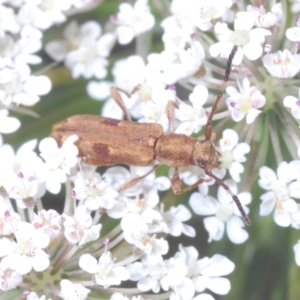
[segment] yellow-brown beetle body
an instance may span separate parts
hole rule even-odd
[[[144,123],[140,123],[124,120],[119,120],[93,115],[77,115],[68,118],[54,125],[52,131],[51,136],[61,145],[71,134],[76,134],[79,138],[76,144],[79,150],[79,155],[86,164],[106,166],[118,164],[122,164],[138,166],[147,166],[164,164],[173,167],[180,167],[196,165],[201,166],[202,161],[207,161],[212,168],[218,168],[220,165],[219,159],[220,155],[210,140],[192,138],[182,134],[164,134],[162,126],[158,124]]]
[[[120,191],[132,186],[144,178],[159,165],[164,164],[176,168],[171,181],[173,190],[177,194],[183,193],[194,188],[203,182],[213,179],[226,189],[232,197],[239,209],[247,225],[251,224],[250,220],[246,214],[238,198],[223,181],[212,173],[212,168],[220,168],[220,154],[213,144],[212,119],[218,104],[223,94],[224,89],[229,77],[232,60],[237,50],[236,45],[229,56],[225,73],[223,84],[209,115],[205,130],[205,136],[196,139],[182,134],[176,134],[172,133],[173,126],[174,106],[173,102],[169,101],[167,108],[167,113],[169,121],[170,134],[164,134],[162,126],[158,124],[144,123],[133,122],[116,87],[111,87],[111,94],[123,111],[128,120],[119,120],[93,115],[79,115],[70,117],[54,125],[52,130],[51,135],[61,145],[70,136],[74,134],[79,138],[76,144],[79,150],[79,155],[85,163],[93,165],[106,166],[121,164],[139,166],[154,166],[152,170],[143,176],[132,179],[121,186]],[[186,167],[189,166],[199,166],[209,178],[201,178],[192,185],[182,189],[178,171],[178,167]]]

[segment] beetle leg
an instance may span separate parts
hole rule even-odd
[[[181,194],[189,191],[193,189],[204,182],[208,182],[211,181],[211,178],[201,178],[196,182],[190,186],[187,187],[183,189],[181,189],[181,180],[179,176],[178,169],[176,166],[174,174],[171,180],[172,188],[175,194]]]
[[[167,106],[166,110],[169,123],[169,134],[174,133],[174,121],[175,107],[175,103],[173,101],[169,100]]]
[[[124,102],[120,93],[119,94],[119,89],[116,87],[112,86],[110,89],[110,92],[113,98],[118,105],[122,110],[124,113],[127,120],[132,121],[131,117],[127,108]],[[124,91],[122,90],[121,90],[122,92]],[[126,94],[128,95],[127,92]],[[130,98],[130,95],[129,96]]]
[[[153,172],[158,166],[159,165],[155,165],[151,170],[144,175],[137,177],[131,179],[122,184],[118,191],[119,192],[123,191],[124,190],[128,189],[135,185],[141,181]]]

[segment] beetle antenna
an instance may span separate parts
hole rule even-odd
[[[231,196],[236,205],[240,212],[246,224],[246,225],[250,226],[251,225],[251,221],[247,214],[246,213],[239,199],[230,189],[228,185],[224,183],[221,179],[213,174],[205,164],[204,169],[205,173],[212,178],[228,192]]]
[[[212,108],[206,125],[205,132],[205,136],[206,140],[211,140],[212,130],[212,119],[217,109],[218,104],[223,95],[224,90],[229,79],[231,68],[232,62],[235,55],[238,49],[238,47],[239,46],[235,45],[232,50],[228,58],[226,67],[225,71],[225,75],[221,86],[218,93],[217,97],[214,104]]]

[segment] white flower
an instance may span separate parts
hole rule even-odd
[[[233,1],[229,0],[223,1],[221,2],[217,0],[204,0],[200,1],[196,0],[192,0],[187,3],[186,1],[182,0],[173,0],[170,9],[172,13],[175,17],[177,22],[182,25],[187,24],[191,26],[196,26],[202,31],[206,31],[212,28],[212,24],[214,19],[218,19],[224,16],[226,12],[231,6]]]
[[[153,53],[148,56],[148,63],[147,68],[158,71],[156,73],[161,73],[160,76],[165,84],[173,84],[180,79],[193,75],[198,72],[201,66],[203,60],[205,56],[204,50],[200,42],[194,40],[190,37],[191,33],[187,42],[181,45],[178,48],[176,52],[168,50],[166,50],[159,54]]]
[[[135,296],[128,298],[128,297],[123,295],[120,293],[113,293],[111,297],[110,296],[110,300],[145,300],[145,298],[143,298],[143,297],[139,295],[140,296]]]
[[[299,90],[299,99],[293,96],[286,96],[283,100],[283,105],[291,109],[291,113],[295,119],[300,119],[300,88]]]
[[[179,245],[179,252],[175,253],[175,257],[181,257],[185,262],[188,268],[187,277],[192,279],[194,285],[194,289],[198,292],[202,292],[207,288],[215,293],[220,295],[224,295],[228,293],[230,289],[230,283],[228,279],[220,276],[229,275],[234,269],[234,265],[229,259],[222,255],[218,254],[215,255],[211,258],[205,257],[201,259],[198,259],[198,252],[195,247],[184,247],[181,245]]]
[[[38,198],[42,197],[45,193],[45,189],[43,184],[38,179],[34,174],[28,173],[28,174],[21,172],[14,176],[14,181],[11,177],[11,183],[4,185],[9,195],[9,197],[16,200],[19,207],[21,208],[34,207],[35,201]]]
[[[134,245],[135,249],[139,250],[135,252],[141,253],[140,256],[145,256],[154,260],[158,259],[163,255],[167,253],[169,249],[169,245],[167,241],[162,238],[158,239],[155,235],[150,236],[144,228],[140,229],[135,222],[135,228],[130,230],[128,226],[122,226],[124,233],[124,237],[127,242]]]
[[[90,177],[85,178],[84,174],[79,172],[74,180],[74,198],[84,201],[84,205],[90,210],[96,210],[100,208],[106,209],[110,209],[113,207],[115,198],[118,196],[118,192],[113,189],[110,184],[110,179],[107,177],[109,176],[101,178],[100,176],[96,177],[96,173],[98,176],[99,174],[95,172],[93,177],[89,173]]]
[[[93,257],[89,254],[84,254],[80,257],[79,262],[79,266],[84,270],[89,273],[94,274],[94,278],[96,283],[104,287],[105,289],[112,285],[120,285],[121,281],[125,281],[129,279],[129,274],[128,270],[124,267],[120,266],[114,266],[114,261],[110,252],[106,252],[101,255],[98,261]]]
[[[85,288],[82,284],[78,283],[74,283],[68,280],[64,279],[60,282],[62,298],[64,300],[85,300],[87,297],[90,290]]]
[[[182,133],[187,135],[191,135],[193,133],[198,133],[201,129],[207,122],[207,116],[205,110],[203,106],[206,101],[208,96],[208,92],[207,88],[201,85],[197,85],[194,89],[192,94],[190,94],[189,98],[192,103],[192,106],[184,103],[179,104],[179,108],[175,110],[175,114],[176,118],[182,122],[176,129],[175,133]]]
[[[54,0],[49,2],[48,0],[39,0],[35,1],[29,0],[25,0],[25,5],[21,6],[23,11],[22,14],[26,14],[26,11],[31,16],[34,27],[35,26],[42,29],[46,29],[55,24],[61,23],[65,21],[67,17],[63,13],[63,11],[68,10],[71,5],[71,0],[65,0],[64,1],[58,0]],[[20,16],[20,11],[19,14]]]
[[[90,78],[94,76],[99,79],[106,77],[107,73],[107,69],[108,63],[107,59],[101,55],[102,47],[103,40],[96,41],[94,40],[84,40],[81,44],[79,48],[70,52],[67,56],[65,62],[66,66],[71,69],[73,78],[79,78],[81,75],[86,78]]]
[[[77,163],[78,149],[74,143],[78,140],[78,136],[72,135],[65,140],[61,148],[59,148],[55,139],[53,138],[46,138],[41,141],[39,145],[40,155],[46,162],[47,170],[45,175],[46,179],[46,187],[49,192],[56,194],[59,192],[61,187],[61,183],[65,183],[67,179],[67,175],[70,175],[72,169]]]
[[[93,21],[84,22],[80,27],[76,21],[71,21],[64,29],[62,35],[63,39],[57,40],[52,41],[45,45],[45,49],[46,53],[53,59],[57,61],[63,61],[66,57],[69,52],[76,50],[79,48],[83,40],[96,39],[100,35],[101,29],[100,25]]]
[[[31,224],[24,222],[19,222],[15,234],[16,242],[12,242],[3,237],[0,241],[0,256],[3,256],[2,262],[11,269],[17,271],[20,275],[26,274],[30,272],[32,268],[38,272],[43,271],[48,268],[49,264],[49,257],[42,249],[48,246],[50,239],[48,235],[34,228]]]
[[[173,91],[169,90],[163,90],[159,91],[154,91],[152,95],[152,101],[149,101],[145,103],[141,110],[141,115],[145,116],[138,120],[140,121],[138,122],[157,123],[163,126],[165,132],[168,131],[169,127],[169,123],[167,115],[167,109],[166,109],[169,101],[174,101],[175,96],[174,95]]]
[[[122,222],[125,223],[127,218],[130,223],[133,214],[137,214],[141,217],[142,221],[148,224],[153,222],[155,220],[161,220],[162,218],[161,214],[155,209],[159,202],[159,198],[158,194],[154,191],[152,191],[142,197],[137,196],[133,199],[125,197],[122,198],[122,202],[124,207],[122,214],[124,215]],[[112,212],[108,212],[109,216]]]
[[[237,122],[241,120],[246,116],[246,120],[247,124],[253,123],[255,119],[262,111],[258,109],[265,105],[265,98],[258,89],[254,86],[251,87],[248,79],[244,77],[242,87],[239,83],[239,91],[234,87],[230,86],[226,88],[226,92],[230,97],[226,99],[226,103],[231,113],[232,119]]]
[[[93,221],[91,216],[89,212],[85,206],[81,205],[76,208],[73,218],[65,214],[64,215],[65,220],[63,224],[65,229],[64,234],[66,238],[69,242],[73,244],[77,244],[81,246],[91,241],[95,241],[99,238],[100,232],[102,226],[101,224],[93,225]]]
[[[16,20],[16,16],[13,9],[2,5],[0,5],[0,38],[2,38],[5,34],[6,31],[11,32],[9,33],[15,34],[20,31],[20,26],[18,25]]]
[[[50,239],[51,240],[52,240],[58,237],[61,232],[62,216],[56,212],[57,211],[51,209],[47,211],[43,209],[36,214],[34,214],[34,218],[32,222],[32,224],[36,229],[40,229],[48,235],[49,235]]]
[[[238,135],[235,131],[230,129],[226,129],[223,133],[222,140],[221,138],[219,143],[221,156],[220,160],[221,162],[221,167],[225,169],[229,169],[230,176],[237,182],[241,181],[240,180],[240,173],[243,173],[244,169],[243,165],[241,163],[247,161],[244,155],[250,151],[250,146],[246,143],[238,143]]]
[[[0,84],[1,89],[0,94],[0,100],[3,104],[8,105],[14,103],[18,105],[31,106],[38,102],[41,98],[39,96],[47,94],[51,89],[51,83],[48,77],[44,76],[29,76],[29,73],[24,69],[28,68],[23,65],[22,70],[10,69],[11,76],[10,77],[10,81]],[[2,77],[1,72],[5,70],[1,70],[0,73],[0,77]]]
[[[286,31],[286,37],[293,42],[299,42],[300,40],[300,21],[299,17],[300,16],[296,17],[296,23],[297,27],[288,28]]]
[[[1,166],[0,171],[0,184],[4,187],[7,192],[11,191],[14,187],[18,186],[19,180],[23,177],[27,178],[27,180],[36,179],[42,168],[43,163],[41,159],[37,155],[34,151],[35,146],[36,148],[37,140],[32,140],[23,144],[18,150],[15,155],[13,148],[9,145],[5,144],[0,147],[0,162]],[[39,189],[43,184],[42,179],[39,179]],[[18,187],[22,189],[22,185]],[[43,194],[41,192],[40,196]]]
[[[10,269],[8,265],[6,264],[4,260],[3,259],[0,263],[0,290],[5,291],[13,290],[14,289],[18,287],[22,283],[23,279],[21,275],[17,272]]]
[[[297,244],[295,244],[293,248],[295,256],[295,260],[297,265],[300,266],[300,240],[298,240]]]
[[[291,225],[292,221],[292,214],[296,213],[298,210],[297,204],[293,198],[300,199],[300,182],[296,181],[292,181],[290,177],[290,166],[286,162],[282,162],[278,167],[277,171],[277,175],[273,170],[265,166],[260,168],[259,172],[260,178],[258,182],[260,186],[269,191],[260,197],[262,201],[260,208],[260,215],[265,216],[271,213],[271,212],[275,207],[274,216],[274,221],[280,226],[286,227]]]
[[[197,193],[193,193],[190,198],[189,203],[196,214],[208,216],[209,215],[214,215],[214,216],[203,218],[204,225],[209,234],[209,243],[213,240],[218,241],[223,237],[226,225],[226,230],[228,237],[232,242],[237,244],[244,243],[248,237],[248,233],[243,228],[245,225],[241,217],[240,211],[238,209],[232,198],[223,187],[219,187],[218,192],[218,200],[210,196]],[[251,194],[247,192],[244,192],[237,195],[247,215],[249,209],[245,206],[251,202]],[[234,194],[237,194],[237,187],[235,182],[231,180],[226,180],[225,182]]]
[[[293,54],[288,50],[286,49],[273,54],[268,54],[263,57],[263,62],[264,66],[271,75],[277,78],[291,78],[297,74],[299,72],[300,68],[300,54]]]
[[[17,67],[22,64],[26,65],[29,64],[38,64],[42,62],[42,59],[34,53],[35,53],[42,49],[42,40],[43,36],[42,32],[38,29],[31,25],[24,25],[21,30],[20,34],[20,38],[15,41],[15,47],[14,60]]]
[[[220,41],[217,43],[212,45],[209,50],[211,55],[216,58],[219,54],[223,58],[228,58],[234,45],[238,45],[238,49],[232,63],[236,65],[241,64],[244,55],[251,60],[256,60],[262,55],[263,51],[262,44],[265,40],[265,36],[271,35],[271,31],[261,28],[256,28],[252,29],[254,24],[254,20],[251,14],[246,12],[239,12],[236,16],[234,23],[234,31],[231,31],[228,27],[226,23],[222,23],[218,22],[215,26],[215,30],[216,34]]]
[[[101,35],[102,29],[100,25],[94,21],[89,21],[83,24],[79,27],[77,23],[73,20],[64,30],[64,40],[56,40],[51,42],[46,45],[46,51],[55,61],[65,61],[66,66],[71,69],[73,78],[77,78],[81,75],[87,78],[94,76],[98,78],[104,78],[107,73],[106,66],[109,64],[105,58],[109,55],[110,49],[112,45],[113,36],[110,34]]]
[[[154,26],[155,20],[153,16],[150,11],[149,5],[147,0],[137,0],[133,7],[128,3],[122,3],[119,7],[119,11],[117,15],[112,19],[118,23],[119,25],[117,29],[118,40],[120,44],[127,44],[131,42],[135,36],[139,35],[144,32],[150,30]]]
[[[166,291],[177,286],[181,284],[187,272],[187,268],[182,258],[179,257],[175,258],[171,258],[168,260],[163,261],[161,258],[157,260],[145,260],[145,259],[140,262],[136,262],[126,266],[130,273],[130,280],[138,281],[137,286],[139,290],[143,291],[147,291],[151,290],[155,293],[158,293],[160,291],[160,287]]]
[[[42,295],[40,298],[38,294],[34,292],[30,292],[28,296],[27,295],[26,300],[47,300],[45,295]],[[49,300],[51,300],[50,298]]]
[[[21,219],[20,215],[16,213],[4,203],[4,202],[0,197],[0,235],[3,236],[8,236],[15,232],[16,227],[17,223],[21,221]]]
[[[176,207],[171,207],[168,211],[162,212],[162,221],[155,222],[149,225],[148,233],[155,233],[164,232],[173,236],[179,236],[182,234],[192,237],[196,237],[196,233],[194,228],[186,224],[183,224],[183,222],[188,221],[192,216],[189,210],[183,205],[179,205]],[[161,206],[163,210],[163,205],[161,205]]]
[[[254,15],[255,21],[255,25],[258,27],[269,28],[274,26],[279,25],[282,19],[283,12],[282,9],[282,3],[277,3],[272,6],[271,11],[272,12],[267,12],[264,6],[262,4],[260,7],[254,6],[251,5],[247,6],[247,12],[249,12]]]
[[[11,133],[17,130],[20,126],[21,125],[19,120],[13,117],[8,117],[8,115],[9,111],[5,109],[0,109],[0,133],[6,133],[4,134]]]

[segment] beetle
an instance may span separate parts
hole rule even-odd
[[[228,59],[223,82],[221,86],[215,102],[211,110],[205,129],[205,135],[198,138],[194,138],[181,134],[172,133],[173,127],[174,103],[170,100],[167,106],[167,113],[169,121],[170,134],[164,134],[162,126],[154,123],[143,123],[133,122],[118,90],[116,87],[112,87],[110,91],[114,99],[121,108],[126,116],[127,120],[120,120],[94,115],[78,115],[70,117],[54,125],[52,129],[51,136],[61,145],[71,134],[76,134],[79,138],[76,144],[79,150],[79,155],[86,164],[108,166],[118,164],[122,164],[138,166],[154,166],[152,170],[144,175],[130,180],[122,185],[120,190],[126,189],[136,184],[147,176],[160,165],[163,164],[176,168],[174,174],[171,180],[173,190],[175,194],[179,194],[189,191],[204,182],[213,179],[225,189],[230,194],[237,206],[246,224],[250,225],[251,221],[245,212],[238,198],[223,181],[212,173],[212,169],[221,167],[220,159],[221,155],[215,147],[213,142],[214,138],[212,127],[212,119],[217,109],[217,105],[221,98],[230,74],[231,66],[233,58],[237,50],[237,46],[234,46]],[[210,178],[201,178],[192,185],[182,189],[178,171],[178,167],[197,166],[203,169],[205,173]]]

